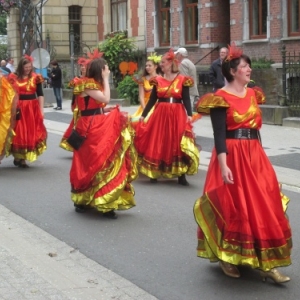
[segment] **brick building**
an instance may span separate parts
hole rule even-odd
[[[281,62],[281,48],[284,43],[288,51],[300,52],[300,1],[283,0],[168,0],[146,0],[146,20],[147,24],[146,39],[147,52],[154,51],[163,52],[171,47],[175,49],[180,46],[188,49],[192,60],[197,63],[202,57],[201,64],[210,64],[218,55],[217,51],[210,52],[218,46],[225,46],[234,40],[251,58],[265,58],[277,62]]]
[[[218,55],[217,51],[213,51],[216,47],[225,46],[232,41],[243,48],[245,53],[254,58],[264,57],[275,62],[281,62],[281,48],[284,43],[289,51],[300,52],[300,32],[299,28],[300,20],[300,0],[159,0],[54,0],[45,2],[42,15],[43,23],[43,40],[46,41],[47,33],[50,37],[51,44],[55,49],[55,55],[58,60],[70,60],[70,29],[72,24],[77,40],[91,48],[95,46],[104,39],[105,34],[114,31],[127,29],[129,37],[135,37],[139,49],[144,50],[148,53],[154,51],[162,53],[171,48],[185,47],[189,50],[191,60],[199,66],[209,65]],[[21,56],[19,26],[19,13],[17,9],[11,12],[8,25],[9,51],[17,59]]]

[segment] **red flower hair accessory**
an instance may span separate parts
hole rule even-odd
[[[78,64],[81,65],[87,65],[88,63],[94,59],[96,59],[102,57],[104,53],[103,52],[99,52],[99,50],[95,48],[93,52],[88,52],[87,54],[88,58],[86,58],[82,57],[78,59]]]
[[[32,63],[34,59],[33,58],[33,57],[26,54],[24,56],[25,60],[26,59]]]
[[[178,65],[179,65],[179,61],[178,61],[174,52],[172,48],[168,51],[168,52],[163,55],[166,59],[177,64]]]
[[[228,54],[225,60],[226,61],[231,61],[233,59],[241,57],[243,53],[243,50],[239,48],[235,45],[235,42],[232,42],[230,47],[230,45],[228,45]]]

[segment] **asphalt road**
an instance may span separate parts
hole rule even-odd
[[[258,272],[246,268],[242,269],[242,277],[236,280],[224,276],[217,264],[212,264],[205,260],[196,257],[196,224],[193,217],[193,204],[202,191],[206,171],[199,170],[198,176],[187,177],[191,185],[187,187],[179,186],[175,180],[161,180],[156,184],[151,184],[147,178],[141,177],[134,183],[137,206],[128,211],[120,212],[117,220],[104,219],[100,214],[92,210],[83,215],[75,213],[70,197],[69,171],[72,154],[59,148],[60,135],[49,133],[48,150],[27,169],[20,169],[13,166],[11,157],[2,161],[0,175],[1,198],[0,203],[12,211],[66,243],[78,249],[85,255],[129,280],[161,300],[231,300],[240,299],[249,300],[257,299],[265,300],[278,299],[293,300],[300,299],[299,272],[300,267],[299,252],[299,221],[300,209],[299,194],[289,191],[284,191],[291,199],[288,211],[293,231],[294,248],[293,253],[293,265],[282,270],[293,279],[285,285],[276,285],[271,282],[261,283]]]

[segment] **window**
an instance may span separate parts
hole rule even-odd
[[[123,31],[127,29],[127,0],[111,0],[111,30],[112,32],[117,31]]]
[[[250,39],[257,39],[266,38],[267,32],[267,19],[268,9],[267,0],[249,0],[249,10],[250,18],[249,16],[250,24]]]
[[[185,39],[186,44],[193,44],[198,43],[198,0],[184,0],[185,20]]]
[[[79,6],[70,6],[69,9],[69,30],[70,34],[72,29],[73,30],[74,36],[74,53],[71,53],[71,46],[70,49],[70,53],[71,55],[76,54],[74,55],[79,55],[82,53],[81,48],[81,7]]]
[[[160,46],[169,46],[170,44],[170,0],[160,0],[158,1],[159,5],[158,13],[159,17],[159,38]]]
[[[289,22],[288,27],[289,36],[300,36],[300,0],[288,0],[288,18]]]

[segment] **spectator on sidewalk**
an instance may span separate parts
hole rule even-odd
[[[62,73],[57,61],[55,60],[54,60],[50,63],[53,67],[50,74],[51,82],[56,100],[57,106],[52,109],[58,110],[61,110],[62,108],[62,99],[61,95],[62,81]]]
[[[14,59],[10,57],[7,59],[7,63],[6,66],[12,73],[15,72],[15,68],[13,64],[14,64]]]
[[[197,73],[196,68],[194,64],[188,57],[188,51],[184,48],[179,48],[175,53],[177,59],[179,63],[179,71],[182,75],[192,77],[194,82],[193,86],[189,87],[189,91],[192,109],[194,106],[194,102],[198,100],[199,94],[197,86]]]
[[[214,92],[223,87],[224,87],[225,83],[225,79],[222,73],[221,67],[222,65],[223,60],[224,60],[228,53],[228,49],[226,47],[222,47],[219,52],[219,58],[214,61],[213,62],[209,70],[209,76],[211,83],[212,81],[213,88],[213,92]]]
[[[1,60],[1,69],[5,72],[3,73],[7,73],[7,74],[11,73],[11,70],[10,69],[6,67],[7,63],[6,60]]]

